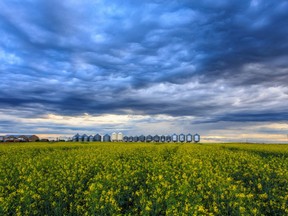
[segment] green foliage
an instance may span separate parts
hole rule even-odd
[[[288,145],[222,144],[151,144],[139,143],[135,144],[115,143],[57,143],[53,144],[29,143],[24,144],[0,144],[0,215],[262,215],[288,215],[288,186]]]

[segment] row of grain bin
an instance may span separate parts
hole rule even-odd
[[[89,135],[89,136],[85,134],[81,135],[77,134],[71,139],[75,142],[123,142],[121,141],[128,142],[183,142],[200,142],[200,135],[198,134],[193,135],[191,134],[183,135],[185,134],[176,135],[178,134],[168,135],[163,135],[161,136],[157,135],[151,136],[153,135],[143,136],[145,135],[137,136],[124,136],[120,131],[119,133],[113,132],[110,137],[109,133],[103,136],[99,134],[93,135]]]
[[[72,137],[72,141],[75,142],[104,142],[119,141],[123,141],[123,134],[121,133],[115,134],[114,132],[111,136],[108,134],[102,135],[98,134],[94,135],[87,135],[85,134],[81,135],[77,133],[77,134]]]
[[[191,134],[183,135],[185,134],[176,135],[178,134],[174,134],[172,135],[160,135],[162,136],[157,135],[151,136],[153,135],[143,136],[145,135],[137,136],[124,136],[123,139],[124,142],[183,142],[200,142],[200,135],[198,134],[193,135]]]
[[[97,141],[99,142],[104,141],[104,136],[102,136],[99,134],[93,135],[89,135],[89,136],[85,134],[81,135],[79,135],[78,133],[72,137],[72,141],[77,142],[93,142]],[[109,142],[110,140],[110,136],[107,134],[105,134],[109,136]]]

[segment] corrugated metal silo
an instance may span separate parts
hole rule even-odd
[[[133,136],[129,136],[128,140],[129,142],[133,142]]]
[[[139,141],[141,142],[145,142],[145,137],[146,136],[142,135],[140,136],[139,137]]]
[[[153,141],[155,142],[159,142],[160,140],[160,136],[156,135],[153,137]]]
[[[151,135],[147,135],[149,136],[146,136],[146,142],[152,142],[153,141],[153,137]]]
[[[82,142],[82,137],[84,136],[80,135],[78,137],[78,142]]]
[[[102,138],[100,134],[96,134],[94,137],[94,141],[101,142],[101,138]]]
[[[90,135],[88,138],[88,139],[89,142],[93,142],[94,137],[92,136],[94,135]]]
[[[165,142],[166,140],[165,136],[163,134],[160,138],[160,139],[161,142]]]
[[[177,134],[173,134],[172,137],[172,142],[178,142],[178,135]]]
[[[197,142],[195,143],[200,142],[200,135],[199,134],[195,134],[194,137],[194,142]]]
[[[186,137],[186,142],[192,142],[193,140],[193,136],[191,134],[187,134]]]
[[[138,142],[139,141],[139,137],[138,136],[134,136],[133,138],[133,142]]]
[[[179,137],[179,141],[181,142],[185,142],[185,135],[184,134],[180,134]]]
[[[111,140],[112,142],[116,142],[117,140],[117,133],[115,132],[114,131],[111,135]]]
[[[82,137],[82,139],[85,143],[86,142],[88,141],[88,137],[85,133]]]
[[[77,142],[79,138],[79,134],[78,133],[72,137],[73,142]]]
[[[123,140],[123,135],[120,131],[117,136],[117,141],[118,141],[122,142]]]
[[[111,140],[111,139],[110,135],[106,134],[105,134],[103,138],[103,142],[110,142]]]
[[[124,142],[128,142],[128,136],[124,136],[123,139]]]
[[[172,139],[170,135],[167,135],[166,138],[166,142],[171,142]]]

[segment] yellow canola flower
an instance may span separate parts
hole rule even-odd
[[[235,191],[237,189],[237,185],[232,185],[231,188],[232,191]]]
[[[33,194],[32,197],[33,199],[37,200],[41,198],[42,197],[38,194]]]
[[[288,150],[287,146],[265,145],[216,144],[211,145],[175,144],[144,144],[138,143],[134,145],[122,143],[68,143],[62,144],[40,144],[18,145],[13,144],[14,151],[11,145],[0,145],[0,174],[5,177],[0,179],[0,196],[1,214],[7,215],[11,212],[20,215],[33,215],[41,213],[39,209],[48,209],[45,215],[65,215],[69,214],[80,215],[119,215],[125,211],[124,215],[148,214],[163,210],[168,215],[191,215],[194,209],[196,215],[225,215],[227,207],[231,208],[231,215],[265,215],[265,211],[270,207],[278,215],[288,215],[287,201],[288,197],[284,186],[287,182],[287,162],[281,157],[269,156],[269,160],[255,153],[265,152],[280,152],[286,157]],[[268,200],[269,196],[265,191],[269,191],[273,199]],[[168,156],[163,161],[163,154]],[[240,149],[237,151],[230,150],[234,148]],[[209,205],[209,209],[204,208]]]
[[[267,193],[263,193],[265,194],[261,194],[258,196],[262,199],[267,199],[268,197]]]
[[[246,210],[245,207],[241,207],[239,208],[240,212],[241,213],[245,213]]]
[[[18,189],[17,192],[21,194],[24,194],[24,190],[21,188],[22,189]]]
[[[258,212],[257,208],[253,208],[252,211],[252,212],[255,216]]]
[[[199,207],[197,208],[199,212],[203,212],[204,214],[205,210],[205,209],[203,205],[199,205],[201,206],[197,206]]]
[[[219,211],[218,207],[216,206],[214,206],[213,209],[215,213],[218,213]]]
[[[244,193],[240,193],[240,194],[235,195],[240,198],[245,198],[245,194]]]
[[[229,182],[233,180],[231,177],[228,177],[227,180]]]
[[[89,191],[93,191],[95,188],[95,184],[91,184],[89,187]]]
[[[250,193],[247,195],[247,199],[248,198],[250,199],[254,197],[254,195]]]

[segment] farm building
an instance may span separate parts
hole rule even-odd
[[[185,135],[184,134],[180,134],[179,137],[179,141],[181,142],[185,142]]]
[[[192,142],[193,136],[190,134],[189,133],[186,137],[186,142]]]
[[[93,142],[94,140],[94,136],[92,135],[91,134],[88,138],[89,143],[90,142]]]
[[[80,134],[77,141],[79,142],[83,142],[82,141],[83,136],[81,135]]]
[[[85,133],[82,137],[82,141],[87,142],[88,141],[88,137]]]
[[[4,142],[33,142],[38,141],[40,140],[38,136],[34,135],[5,135],[7,136],[3,136],[3,138],[2,138]]]
[[[117,141],[121,141],[119,142],[123,141],[123,133],[119,132],[117,136]]]
[[[79,134],[77,141],[77,142],[81,142],[82,140],[82,135]]]
[[[200,142],[200,135],[199,134],[195,134],[194,137],[194,142]]]
[[[178,135],[174,134],[172,136],[172,141],[174,142],[178,142]]]
[[[128,136],[124,136],[123,139],[124,142],[128,142],[128,138],[129,140]]]
[[[94,141],[101,142],[102,137],[101,136],[100,134],[96,134],[94,137]]]
[[[110,142],[111,140],[111,136],[107,134],[105,134],[103,138],[103,142]]]
[[[165,139],[167,143],[168,142],[171,142],[172,139],[170,135],[167,135]]]
[[[118,140],[117,137],[117,133],[115,132],[114,131],[111,135],[111,140],[112,142],[116,142]]]
[[[129,136],[128,139],[129,142],[133,142],[133,136]]]
[[[150,135],[149,134],[146,138],[146,142],[152,142],[153,141],[153,137]]]
[[[166,140],[165,136],[163,134],[160,138],[161,142],[165,142]]]
[[[134,136],[133,138],[133,142],[138,142],[139,141],[139,137],[138,136]]]
[[[75,142],[77,142],[79,139],[80,135],[78,133],[72,137],[72,141]]]
[[[18,141],[16,136],[14,135],[7,135],[5,136],[4,137],[4,142],[15,142],[13,141],[17,142]]]
[[[159,142],[160,140],[160,136],[156,135],[153,137],[153,141],[155,142]]]
[[[139,137],[139,141],[141,142],[145,142],[145,137],[146,136],[142,135],[140,136]]]

